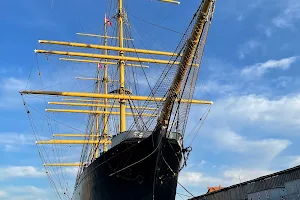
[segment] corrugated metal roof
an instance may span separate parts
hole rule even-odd
[[[191,200],[202,199],[203,197],[216,196],[222,196],[218,194],[224,192],[237,188],[238,188],[239,192],[235,191],[235,192],[231,191],[231,193],[236,193],[237,196],[244,195],[253,192],[259,191],[265,189],[281,186],[285,183],[284,182],[300,179],[300,165],[295,167],[287,169],[271,174],[267,175],[251,180],[237,184],[227,187],[224,188],[217,191],[213,191],[210,193],[204,194],[200,196],[189,199]],[[288,176],[283,176],[283,175],[287,175]],[[239,194],[242,193],[244,194]]]

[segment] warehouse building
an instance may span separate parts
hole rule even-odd
[[[292,168],[281,171],[238,184],[223,188],[219,190],[213,191],[203,195],[189,199],[192,200],[300,200],[300,165]]]

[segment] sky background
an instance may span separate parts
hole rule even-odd
[[[209,34],[194,98],[212,100],[214,104],[207,119],[192,145],[193,149],[188,161],[188,165],[180,175],[179,181],[195,196],[205,193],[208,186],[227,186],[300,164],[299,141],[300,123],[299,119],[300,107],[299,50],[300,0],[234,0],[222,1],[218,0],[215,13]],[[32,50],[41,47],[36,40],[45,39],[99,43],[98,39],[79,37],[75,32],[101,33],[104,13],[108,8],[108,1],[87,0],[83,1],[27,0],[0,1],[0,24],[2,28],[0,32],[0,113],[0,156],[0,199],[9,200],[14,199],[27,200],[56,198],[45,173],[34,142],[35,140],[21,97],[17,91],[25,88],[36,89],[44,88],[56,90],[66,89],[71,90],[91,90],[91,85],[72,80],[74,76],[87,76],[93,74],[93,68],[85,67],[81,65],[58,62],[57,57],[36,56]],[[200,1],[182,1],[180,5],[172,5],[146,0],[137,1],[127,0],[126,6],[136,46],[143,48],[173,51]],[[67,132],[72,129],[46,120],[38,113],[32,111],[32,117],[39,126],[35,131],[43,138],[56,131]],[[77,129],[83,130],[86,117],[77,114],[64,118],[60,115],[53,115],[59,120]],[[78,159],[80,147],[64,148],[65,160]],[[41,98],[33,98],[25,101],[42,112],[45,107],[45,100]],[[66,168],[64,173],[69,183],[59,183],[72,189],[72,181],[76,174],[76,169]],[[191,111],[188,131],[192,129],[199,121],[199,112],[197,107]],[[169,31],[152,26],[142,19],[175,30]],[[149,72],[154,80],[156,68],[150,67]],[[178,192],[188,195],[182,188],[178,187]],[[113,13],[107,13],[110,17]]]

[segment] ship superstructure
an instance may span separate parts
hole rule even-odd
[[[183,141],[191,104],[197,104],[211,106],[213,102],[202,100],[194,100],[193,96],[208,32],[214,11],[215,0],[203,0],[193,17],[175,52],[169,52],[135,48],[132,36],[126,27],[129,23],[122,0],[118,0],[117,5],[118,11],[112,19],[105,15],[103,35],[80,33],[78,35],[103,38],[103,44],[92,44],[46,40],[39,40],[39,43],[56,47],[73,47],[74,51],[51,50],[39,49],[34,53],[60,56],[59,60],[83,63],[96,63],[96,77],[76,77],[77,79],[94,81],[94,88],[92,92],[30,90],[22,91],[21,95],[46,95],[64,97],[63,101],[52,101],[47,103],[51,105],[67,106],[73,109],[58,108],[45,110],[50,112],[87,114],[89,119],[85,133],[59,134],[54,134],[53,137],[78,138],[76,139],[59,139],[36,141],[40,145],[83,145],[80,161],[76,163],[44,163],[45,167],[79,167],[72,199],[170,199],[175,199],[178,177],[180,171],[185,163],[182,161],[188,151]],[[165,65],[163,71],[157,74],[157,81],[148,94],[140,95],[137,88],[132,88],[128,82],[134,83],[141,77],[125,78],[132,68],[146,68],[151,63]],[[115,35],[107,35],[107,29],[113,19],[117,21],[118,27]],[[111,127],[111,120],[118,120],[117,127]],[[115,40],[118,45],[109,45],[109,40]],[[179,3],[175,1],[163,1],[171,3]]]

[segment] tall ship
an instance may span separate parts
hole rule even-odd
[[[187,28],[174,52],[169,52],[139,48],[135,46],[123,0],[118,0],[111,5],[116,5],[116,12],[111,15],[105,15],[103,34],[78,33],[79,36],[94,37],[101,39],[101,44],[82,43],[66,41],[38,40],[45,48],[35,50],[35,54],[56,55],[63,62],[75,62],[82,65],[91,64],[95,67],[95,77],[75,77],[81,81],[92,81],[93,90],[89,91],[66,91],[28,90],[20,91],[28,116],[32,111],[32,106],[29,106],[26,99],[30,96],[38,97],[42,96],[47,105],[60,107],[45,110],[57,115],[70,114],[81,114],[87,116],[87,120],[84,131],[69,133],[54,133],[52,140],[41,140],[45,137],[37,137],[36,143],[51,184],[58,199],[87,200],[115,200],[119,199],[134,200],[146,200],[155,199],[172,200],[176,199],[179,172],[184,168],[191,147],[185,144],[185,134],[190,110],[192,105],[205,107],[201,123],[205,120],[211,106],[211,101],[193,99],[203,53],[209,29],[213,16],[215,4],[215,0],[202,0],[199,6],[191,15],[192,19]],[[64,163],[62,158],[55,162],[49,163],[45,156],[45,149],[50,146],[55,150],[62,145],[81,145],[80,161],[70,163]],[[64,181],[57,181],[53,173],[62,171],[66,168],[74,167],[77,172],[74,187],[71,191],[62,187]],[[154,70],[155,84],[151,85],[148,81],[145,70],[159,65],[161,70]],[[179,4],[176,0],[161,0],[162,3]],[[54,98],[60,100],[47,102],[48,98]],[[45,115],[50,120],[55,120],[52,115]],[[113,24],[115,31],[108,31]],[[56,48],[64,48],[69,51],[65,51]],[[146,84],[148,90],[144,89]]]

